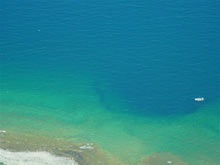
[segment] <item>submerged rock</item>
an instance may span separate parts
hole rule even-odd
[[[50,157],[58,160],[62,159],[69,160],[73,160],[81,165],[125,165],[113,155],[103,150],[95,144],[91,143],[80,143],[76,142],[68,141],[64,139],[57,139],[49,137],[42,136],[30,135],[7,132],[8,133],[0,138],[0,151],[4,154],[7,153],[11,153],[15,156],[18,156],[18,153],[22,154],[27,156],[27,153],[32,153],[31,156],[39,155],[39,153],[43,155],[50,156]],[[1,152],[0,152],[0,162],[2,162],[1,158]],[[81,147],[85,145],[87,147]],[[13,154],[17,153],[16,155]]]
[[[144,157],[141,162],[140,165],[188,165],[187,163],[183,161],[180,157],[174,154],[170,153],[154,153],[152,154]]]

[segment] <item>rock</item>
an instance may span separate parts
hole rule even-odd
[[[183,161],[180,157],[174,154],[170,153],[154,153],[148,156],[143,157],[141,162],[140,165],[173,165],[171,164],[176,165],[187,165],[187,163]]]

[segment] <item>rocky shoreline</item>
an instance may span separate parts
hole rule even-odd
[[[49,137],[41,136],[37,136],[22,134],[17,134],[10,132],[6,132],[6,131],[0,133],[0,146],[1,150],[13,152],[19,153],[17,152],[42,152],[50,153],[52,155],[62,158],[66,158],[70,160],[74,160],[75,161],[75,165],[76,163],[82,165],[93,165],[91,164],[100,165],[104,165],[102,164],[109,165],[113,164],[118,165],[124,165],[123,163],[113,157],[111,154],[104,151],[99,148],[96,144],[92,143],[83,143],[73,142],[61,139],[54,139]],[[0,156],[0,163],[1,161],[1,154]]]
[[[69,141],[62,139],[54,138],[43,136],[29,135],[20,133],[16,133],[0,130],[0,165],[5,165],[4,158],[7,160],[7,154],[11,156],[13,155],[27,160],[34,161],[33,165],[43,165],[44,161],[42,158],[46,157],[45,161],[51,160],[51,162],[47,162],[44,164],[48,164],[60,165],[64,164],[65,165],[127,165],[130,163],[125,163],[121,161],[111,154],[103,150],[98,146],[94,143],[82,143]],[[174,154],[170,153],[152,153],[152,154],[144,156],[137,165],[154,165],[168,164],[188,165],[180,157]],[[5,164],[9,165],[14,163],[9,164]]]

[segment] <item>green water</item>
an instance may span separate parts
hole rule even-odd
[[[2,137],[16,145],[16,137],[32,135],[36,138],[44,136],[42,143],[48,143],[56,139],[84,144],[88,142],[96,143],[98,149],[103,150],[129,165],[144,165],[148,164],[157,165],[169,159],[179,162],[183,161],[191,165],[216,165],[220,163],[220,113],[220,78],[219,74],[220,48],[219,26],[220,6],[218,0],[206,1],[193,0],[189,1],[179,0],[157,1],[153,0],[127,1],[122,0],[102,1],[78,1],[70,0],[60,1],[40,0],[36,1],[30,0],[1,0],[0,5],[0,130],[7,130],[4,137],[4,131],[0,131],[0,143]],[[205,97],[205,102],[195,102],[194,97]]]
[[[218,100],[203,106],[194,113],[183,116],[175,116],[157,117],[136,115],[116,110],[121,108],[130,109],[125,105],[121,105],[117,96],[109,91],[108,102],[111,103],[115,111],[108,110],[111,107],[104,105],[99,96],[93,87],[93,83],[87,79],[78,77],[74,79],[71,90],[75,92],[68,93],[68,86],[63,86],[63,90],[58,90],[62,88],[56,88],[57,90],[43,90],[44,88],[37,90],[32,90],[27,88],[15,89],[7,87],[1,90],[0,113],[0,130],[4,130],[16,132],[23,132],[29,134],[39,134],[55,138],[61,138],[75,142],[95,142],[103,149],[113,154],[114,156],[127,164],[137,164],[147,155],[160,152],[169,152],[179,156],[186,162],[193,165],[217,165],[220,161],[219,157],[220,151],[220,138],[219,134],[220,124],[219,118],[220,106],[220,101]]]

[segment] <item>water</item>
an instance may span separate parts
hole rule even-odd
[[[0,113],[0,129],[16,132],[34,133],[76,141],[95,142],[104,150],[126,164],[138,164],[148,160],[147,156],[154,153],[167,152],[177,155],[187,163],[192,164],[219,164],[219,98],[220,94],[219,55],[219,10],[220,6],[218,1],[207,1],[199,2],[194,0],[189,2],[183,1],[110,1],[43,1],[23,1],[8,1],[0,2],[0,74],[1,78]],[[194,97],[205,97],[205,102],[195,102]],[[168,156],[159,153],[158,160]]]

